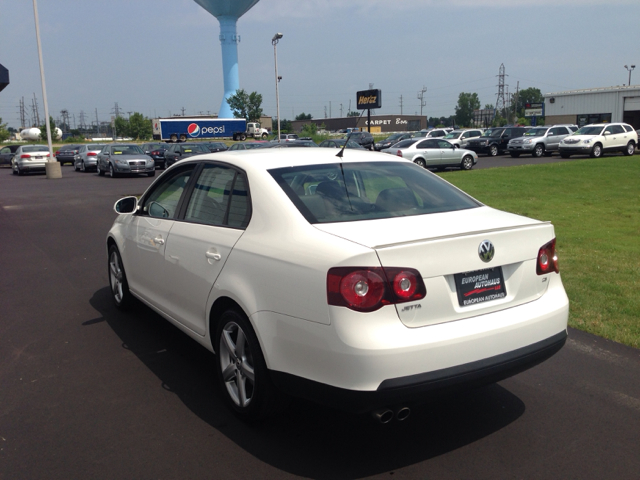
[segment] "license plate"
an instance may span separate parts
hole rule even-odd
[[[506,291],[501,267],[495,267],[493,268],[458,274],[454,275],[459,303],[463,307],[500,299],[506,297]]]

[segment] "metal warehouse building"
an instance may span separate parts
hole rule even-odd
[[[636,129],[640,129],[640,85],[620,86],[569,91],[545,94],[545,125],[564,124],[575,124],[581,127],[588,124],[610,122],[624,122],[630,124]]]
[[[427,117],[415,115],[371,115],[371,133],[382,133],[412,131],[416,131],[427,128]],[[324,127],[327,131],[336,131],[342,129],[357,127],[363,130],[368,130],[368,122],[366,113],[361,117],[353,117],[331,118],[307,120],[298,120],[292,121],[292,128],[294,132],[300,132],[305,124],[314,123],[320,128]]]

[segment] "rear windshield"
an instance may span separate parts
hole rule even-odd
[[[376,162],[350,163],[289,167],[270,170],[271,174],[301,213],[311,223],[327,223],[377,219],[405,216],[412,216],[461,210],[479,207],[479,203],[435,175],[412,163],[396,161],[397,162]]]
[[[394,148],[406,148],[412,145],[418,141],[421,140],[421,137],[415,137],[417,138],[406,139],[399,142],[393,145]]]
[[[48,152],[49,150],[47,146],[25,146],[22,151],[26,153],[35,152]]]

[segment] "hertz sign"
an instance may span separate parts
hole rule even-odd
[[[377,109],[381,108],[381,92],[378,88],[374,90],[370,90],[362,91],[357,92],[357,109]]]

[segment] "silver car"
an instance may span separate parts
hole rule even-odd
[[[89,144],[80,146],[77,153],[74,158],[74,170],[85,172],[91,170],[97,170],[97,156],[104,147],[104,144]]]
[[[476,153],[472,151],[458,148],[446,140],[439,138],[430,138],[426,137],[404,148],[397,148],[396,155],[413,162],[425,168],[436,168],[439,170],[443,170],[448,167],[453,167],[465,170],[470,170],[477,162],[478,158]]]
[[[132,144],[106,144],[97,157],[97,165],[98,175],[103,176],[107,171],[112,178],[125,174],[130,174],[145,173],[150,177],[155,175],[155,162],[150,156],[146,155],[138,145]]]
[[[544,126],[531,128],[521,137],[511,139],[507,145],[507,149],[513,158],[517,158],[521,154],[530,154],[535,157],[551,156],[553,151],[558,151],[561,140],[573,133],[569,125],[555,125],[553,126]]]
[[[483,129],[467,129],[465,130],[456,130],[452,131],[443,137],[443,138],[459,148],[466,148],[468,141],[472,138],[476,138],[482,135]]]
[[[26,173],[37,171],[45,172],[46,168],[46,164],[51,156],[48,146],[44,145],[21,145],[16,151],[11,161],[12,172],[16,175],[22,175]]]

